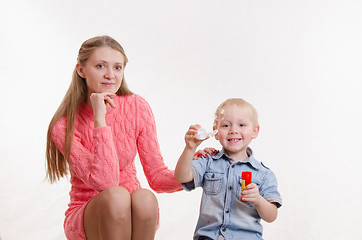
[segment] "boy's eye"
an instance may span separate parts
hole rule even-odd
[[[224,125],[221,126],[223,127],[229,127],[229,125],[228,124],[224,124]]]
[[[97,64],[96,67],[99,68],[104,68],[104,65],[102,64]]]
[[[122,66],[116,66],[116,68],[115,66],[116,70],[121,70],[122,68]]]
[[[247,125],[243,124],[240,124],[240,127],[245,127]]]

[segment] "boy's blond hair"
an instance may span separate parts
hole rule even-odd
[[[250,113],[251,120],[254,126],[255,127],[259,126],[258,119],[258,114],[255,108],[248,102],[241,98],[229,98],[219,105],[217,109],[216,108],[215,117],[214,124],[213,124],[215,128],[218,126],[219,121],[223,119],[223,113],[224,109],[226,106],[234,104],[240,107],[248,109]]]

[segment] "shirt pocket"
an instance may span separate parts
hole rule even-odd
[[[205,193],[207,194],[214,195],[218,194],[221,192],[223,181],[223,173],[219,173],[207,172],[209,173],[205,173],[204,180],[204,184],[203,188]]]

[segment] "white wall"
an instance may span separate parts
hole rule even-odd
[[[67,178],[54,185],[43,181],[45,174],[45,142],[47,126],[69,85],[78,49],[83,41],[96,35],[107,34],[118,40],[124,47],[129,59],[125,75],[130,88],[148,100],[155,114],[161,148],[166,164],[173,169],[184,145],[184,134],[190,124],[199,123],[211,129],[214,110],[220,102],[230,97],[242,97],[254,104],[260,113],[261,133],[252,144],[256,157],[274,170],[277,175],[284,204],[275,223],[263,225],[265,239],[289,240],[294,239],[362,239],[359,235],[362,189],[359,185],[361,177],[362,88],[362,2],[358,0],[270,0],[247,1],[186,0],[144,1],[107,0],[19,1],[2,1],[0,11],[0,130],[0,236],[2,240],[33,239],[65,240],[62,226],[68,198],[69,184]],[[197,219],[201,191],[197,190],[191,193],[157,194],[161,210],[161,225],[156,239],[191,239]],[[203,146],[218,146],[214,140],[208,140]],[[139,175],[145,187],[148,187],[140,167]]]

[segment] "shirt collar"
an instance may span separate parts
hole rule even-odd
[[[260,169],[261,168],[261,164],[254,158],[254,155],[252,150],[249,146],[246,151],[249,156],[249,158],[244,162],[237,162],[236,164],[248,163],[249,164],[254,168],[256,169]],[[227,155],[224,148],[222,148],[222,150],[216,154],[211,156],[214,160],[216,160],[222,158],[226,160],[228,160],[232,163],[236,162],[233,159]]]

